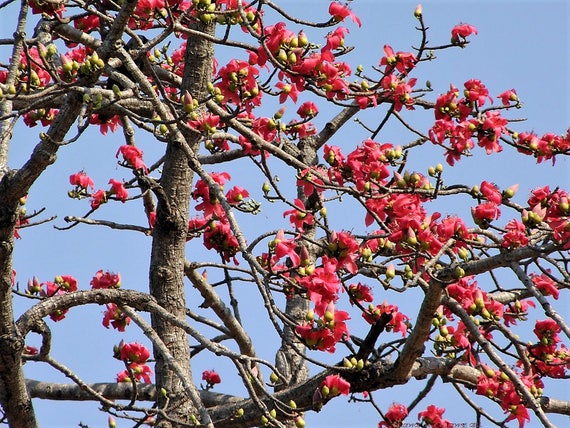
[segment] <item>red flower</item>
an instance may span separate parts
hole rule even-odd
[[[471,208],[472,216],[474,220],[477,225],[484,229],[488,227],[492,221],[498,219],[500,215],[500,211],[498,207],[495,203],[491,202],[485,202],[480,204],[476,208]]]
[[[301,118],[305,119],[309,118],[310,119],[315,117],[318,113],[318,107],[313,102],[307,101],[306,101],[298,108],[297,113]]]
[[[480,190],[487,200],[496,204],[501,204],[502,200],[502,194],[497,186],[493,183],[487,182],[488,181],[483,181],[480,186]]]
[[[392,428],[401,426],[403,421],[408,415],[408,410],[406,406],[402,404],[394,403],[389,409],[386,413],[383,421],[378,424],[378,428],[382,428],[384,427],[388,428]]]
[[[238,205],[241,201],[242,203],[243,199],[249,197],[249,192],[245,189],[241,187],[237,186],[234,186],[233,188],[229,190],[226,194],[226,198],[229,204],[234,205]]]
[[[350,17],[354,23],[356,23],[360,28],[361,24],[361,21],[348,7],[337,2],[332,2],[329,7],[329,13],[335,21],[339,22],[344,21],[345,18]]]
[[[295,226],[297,230],[302,231],[305,224],[310,225],[314,224],[314,218],[312,214],[306,211],[303,203],[299,198],[294,200],[295,209],[288,210],[283,213],[283,217],[289,216],[289,220],[291,224]]]
[[[293,239],[289,240],[285,239],[284,232],[281,228],[278,232],[274,240],[269,244],[273,249],[275,256],[272,262],[275,263],[280,259],[286,256],[290,258],[293,267],[299,266],[300,262],[300,256],[296,251],[297,247],[297,243]]]
[[[215,385],[221,383],[221,379],[218,373],[213,370],[207,370],[202,373],[202,380],[206,381],[206,389],[210,389]]]
[[[123,344],[120,350],[120,359],[126,362],[131,363],[143,364],[147,361],[150,356],[150,352],[146,347],[138,343],[135,342]]]
[[[103,272],[103,270],[99,270],[92,279],[90,283],[93,289],[101,289],[116,288],[120,288],[121,284],[121,277],[119,273]]]
[[[501,246],[505,248],[516,248],[522,246],[528,245],[528,239],[526,235],[526,228],[524,224],[515,219],[514,220],[509,221],[505,227],[508,232],[504,234],[503,239]]]
[[[516,419],[519,423],[519,428],[523,428],[526,421],[530,421],[530,416],[526,407],[522,403],[517,405],[513,405],[509,407],[511,408],[505,410],[505,412],[509,412],[509,415],[506,421],[508,421]]]
[[[518,104],[519,100],[517,95],[515,89],[510,89],[498,95],[499,96],[496,97],[501,99],[503,105],[506,106],[510,105],[510,102],[514,102]]]
[[[81,188],[85,190],[89,187],[94,190],[94,183],[92,179],[83,171],[79,172],[71,175],[69,179],[70,180],[70,184]]]
[[[129,364],[129,368],[136,381],[142,380],[146,383],[151,383],[150,374],[151,376],[152,372],[151,368],[145,364],[133,363]],[[117,382],[131,382],[132,380],[131,375],[128,370],[124,370],[124,371],[117,374]]]
[[[474,26],[467,24],[459,24],[452,28],[451,35],[451,42],[454,44],[461,44],[465,43],[467,37],[473,34],[478,34],[477,30]]]
[[[390,45],[384,45],[384,50],[385,56],[381,58],[380,65],[386,66],[386,71],[387,73],[391,72],[394,68],[401,73],[407,73],[415,67],[416,62],[416,58],[414,54],[409,52],[400,52],[395,53]]]
[[[296,85],[288,84],[282,82],[278,82],[275,86],[281,90],[279,97],[279,103],[281,104],[285,103],[286,100],[289,96],[293,102],[296,103],[298,98],[299,92]]]
[[[46,281],[47,282],[40,284],[45,287],[40,290],[40,296],[46,298],[58,295],[64,294],[65,292],[60,285],[52,282]],[[49,315],[52,320],[56,322],[60,321],[64,319],[69,309],[65,309],[63,310],[57,310],[53,312]]]
[[[357,284],[350,284],[348,292],[351,298],[351,304],[353,304],[353,301],[362,302],[372,302],[373,298],[370,287],[359,283]]]
[[[545,274],[537,275],[532,273],[531,278],[535,286],[545,295],[553,295],[554,299],[558,299],[559,293],[557,286],[555,281]]]
[[[116,195],[117,199],[123,202],[127,200],[129,195],[122,182],[119,181],[114,179],[110,179],[109,183],[112,186],[111,193]]]
[[[438,408],[434,405],[429,405],[425,411],[419,412],[418,416],[418,420],[420,420],[424,423],[433,427],[442,428],[452,428],[453,426],[449,421],[442,419],[442,416],[446,409]]]
[[[100,207],[100,205],[107,202],[107,196],[105,191],[101,189],[92,194],[92,198],[90,204],[92,209],[96,209]]]
[[[119,309],[117,305],[112,303],[106,305],[107,310],[105,311],[104,316],[102,323],[104,327],[109,328],[109,324],[113,326],[113,328],[121,332],[124,332],[126,327],[130,324],[130,319],[123,311]]]
[[[388,304],[385,302],[380,305],[374,306],[370,304],[366,311],[362,313],[363,318],[370,324],[374,324],[384,314],[390,314],[391,318],[386,327],[386,331],[401,332],[402,336],[406,334],[409,322],[409,317],[399,312],[397,306]]]
[[[502,147],[499,142],[501,134],[505,132],[508,122],[505,118],[501,117],[500,112],[496,111],[485,112],[483,122],[480,124],[477,135],[479,146],[485,148],[487,154],[491,154],[493,152],[502,152]]]
[[[136,170],[141,170],[145,173],[148,173],[148,169],[142,159],[143,151],[137,147],[132,145],[124,145],[120,146],[116,154],[116,158],[121,154],[128,165],[132,167]]]
[[[329,399],[339,395],[348,395],[350,391],[350,383],[338,375],[328,375],[325,379],[321,384],[320,388],[321,392],[323,398]]]
[[[492,104],[492,99],[489,95],[489,93],[487,89],[481,81],[477,79],[471,79],[464,83],[465,88],[464,93],[465,97],[471,102],[477,102],[477,106],[483,106],[488,98]]]
[[[234,257],[234,263],[238,264],[235,256],[239,249],[239,243],[226,219],[222,221],[211,221],[203,236],[204,246],[208,249],[215,249],[222,257],[225,262],[229,262],[232,257]]]
[[[77,291],[77,280],[72,276],[68,275],[64,275],[62,276],[56,276],[54,281],[57,286],[62,290],[65,292],[70,292]]]
[[[541,321],[536,321],[533,331],[536,335],[545,345],[549,345],[560,342],[561,340],[558,334],[561,330],[560,326],[552,319],[548,319]]]

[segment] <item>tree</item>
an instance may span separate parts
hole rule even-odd
[[[551,415],[570,415],[570,404],[549,393],[566,378],[570,361],[562,339],[570,330],[556,309],[568,287],[568,194],[558,187],[541,186],[521,197],[515,186],[500,188],[489,180],[448,182],[449,172],[480,151],[492,157],[503,150],[544,163],[567,155],[570,135],[538,134],[515,129],[520,103],[515,89],[507,88],[493,100],[483,82],[473,78],[440,94],[415,79],[421,69],[447,50],[466,48],[477,29],[466,23],[453,27],[450,40],[432,44],[420,6],[414,11],[419,41],[409,53],[386,45],[371,68],[348,66],[351,50],[345,25],[360,26],[360,18],[345,5],[333,1],[316,22],[294,17],[274,3],[196,0],[192,2],[97,2],[91,3],[35,2],[23,4],[15,22],[9,63],[1,69],[0,219],[1,249],[0,396],[5,422],[14,427],[37,427],[31,398],[95,401],[121,425],[190,426],[304,426],[304,417],[343,393],[375,409],[381,426],[400,426],[405,418],[434,426],[445,426],[444,408],[418,402],[438,392],[438,378],[451,384],[470,407],[477,424],[533,421],[549,427]],[[55,158],[94,135],[93,128],[104,135],[123,134],[121,143],[112,147],[119,164],[112,169],[84,157],[85,167],[70,171],[68,194],[85,213],[64,218],[69,224],[59,234],[89,234],[89,226],[111,230],[119,247],[136,232],[152,244],[147,258],[128,261],[148,266],[148,285],[122,284],[120,275],[104,268],[90,273],[89,287],[67,272],[48,278],[21,279],[13,269],[17,239],[30,226],[45,227],[41,200],[29,199],[34,212],[26,211],[26,194],[53,168],[77,167]],[[104,305],[103,325],[116,330],[114,356],[122,366],[115,382],[92,384],[51,354],[52,335],[76,313],[88,315],[90,305]],[[9,168],[8,148],[20,143],[18,122],[43,126],[27,162]],[[417,397],[408,403],[379,408],[373,392],[408,383],[419,379]],[[23,372],[31,366],[55,369],[72,382],[64,385],[26,379]],[[234,397],[212,391],[221,380],[240,384]],[[445,213],[442,204],[467,206],[473,218]],[[382,136],[394,122],[401,125],[397,144],[386,143]],[[254,312],[266,335],[254,341],[248,312]],[[221,379],[214,366],[195,375],[195,360],[225,368]],[[441,161],[415,167],[425,150]],[[412,119],[423,114],[431,123],[418,127]],[[14,305],[26,304],[22,315],[15,315]],[[416,302],[404,309],[402,298]],[[69,249],[55,247],[64,258]],[[92,351],[103,361],[103,349]],[[366,135],[355,142],[351,133]],[[343,147],[334,141],[343,134]]]

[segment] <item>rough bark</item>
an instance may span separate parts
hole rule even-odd
[[[167,145],[162,177],[160,183],[166,199],[158,201],[157,212],[157,219],[154,230],[150,266],[149,284],[151,293],[164,308],[180,319],[185,319],[186,305],[184,290],[184,272],[185,250],[188,227],[189,207],[194,175],[188,164],[187,153],[188,149],[195,151],[199,136],[191,134],[182,136],[178,131]],[[158,426],[162,427],[181,426],[189,423],[200,405],[192,402],[179,379],[160,354],[155,353],[156,361],[156,383],[168,392],[168,400],[164,397],[159,397],[158,406],[181,424],[161,419]],[[206,96],[207,84],[210,80],[213,64],[213,43],[197,37],[190,37],[187,42],[182,92],[188,91],[196,98],[201,99]],[[191,373],[189,343],[185,331],[157,317],[152,317],[152,326],[186,373]],[[214,27],[196,23],[196,29],[212,35]]]

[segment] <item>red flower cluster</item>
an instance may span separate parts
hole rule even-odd
[[[555,162],[557,154],[566,153],[570,150],[570,128],[566,135],[562,136],[551,133],[547,133],[540,137],[533,133],[521,133],[513,137],[515,143],[519,152],[522,153],[535,156],[539,164],[543,161],[552,159],[553,165]]]
[[[104,327],[109,328],[110,325],[115,329],[121,332],[124,332],[126,327],[130,324],[131,319],[114,303],[109,303],[111,304],[106,304],[106,309],[102,323]]]
[[[121,284],[121,278],[120,273],[112,273],[108,271],[99,270],[92,279],[90,283],[93,289],[101,289],[116,288],[120,288]]]
[[[478,377],[477,388],[477,394],[486,396],[497,400],[504,411],[509,414],[507,421],[516,419],[519,423],[520,428],[524,427],[525,422],[531,420],[528,411],[521,398],[516,391],[514,385],[507,375],[499,371],[496,371],[487,366],[482,366],[482,374]],[[519,378],[532,394],[536,397],[541,396],[543,386],[542,381],[535,376],[530,376],[522,374],[518,374]]]
[[[61,295],[71,292],[77,291],[78,285],[76,278],[69,275],[57,275],[53,282],[48,281],[41,283],[38,278],[34,276],[33,279],[28,280],[26,293],[32,295],[38,295],[43,298],[49,298],[54,296]],[[64,319],[69,309],[64,309],[62,310],[56,310],[49,315],[52,320],[57,322]]]
[[[197,181],[192,196],[194,200],[202,200],[196,207],[196,209],[203,212],[203,217],[191,220],[189,226],[189,239],[199,234],[203,234],[205,248],[217,250],[222,256],[223,260],[227,262],[232,258],[237,265],[235,257],[239,249],[239,244],[231,228],[224,210],[219,200],[214,197],[206,181],[201,179]],[[244,198],[249,197],[249,192],[245,189],[239,186],[235,186],[225,194],[225,198],[230,205],[237,206],[244,204]],[[209,173],[211,179],[223,190],[225,183],[232,177],[226,172],[220,173]]]
[[[150,353],[148,349],[139,343],[124,343],[122,341],[115,351],[116,357],[121,360],[127,365],[127,369],[117,374],[117,382],[129,382],[142,380],[146,383],[151,383],[150,375],[152,374],[152,371],[146,363],[150,356]]]
[[[442,145],[446,150],[448,164],[452,165],[471,150],[474,146],[474,137],[479,146],[485,148],[487,154],[503,151],[499,141],[500,137],[507,132],[506,127],[508,121],[496,110],[485,110],[477,114],[481,106],[485,104],[487,99],[492,102],[487,89],[481,81],[473,79],[464,83],[464,98],[459,98],[459,90],[453,84],[448,92],[438,97],[434,111],[436,122],[428,132],[432,143]],[[468,119],[472,114],[478,118]],[[509,98],[513,92],[507,91]],[[506,92],[499,97],[507,97]],[[450,145],[445,145],[446,141]]]
[[[528,345],[528,352],[533,365],[533,369],[542,376],[546,376],[554,378],[565,378],[570,368],[570,351],[562,344],[562,340],[559,335],[561,328],[553,319],[547,319],[542,321],[537,321],[533,331],[538,339],[538,343],[534,344]]]
[[[554,238],[566,249],[570,248],[570,222],[569,218],[570,212],[570,198],[566,191],[559,189],[550,192],[548,185],[531,191],[531,196],[528,201],[529,208],[522,211],[522,221],[527,227],[532,228],[541,224],[545,223],[552,229]]]

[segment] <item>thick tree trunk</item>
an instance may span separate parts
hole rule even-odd
[[[154,228],[150,270],[150,292],[165,309],[181,319],[185,319],[184,267],[186,238],[187,238],[190,197],[192,191],[194,172],[190,169],[184,145],[193,151],[197,151],[198,135],[184,135],[185,142],[173,140],[168,143],[160,184],[166,197],[165,201],[159,201],[157,208],[157,220]],[[156,363],[156,384],[167,391],[168,399],[159,395],[158,406],[167,412],[174,421],[159,420],[159,427],[183,426],[191,423],[193,416],[199,419],[197,412],[198,403],[193,403],[188,392],[184,390],[182,382],[163,358],[155,351]],[[213,43],[192,35],[187,42],[182,92],[188,91],[195,98],[202,100],[207,96],[207,83],[210,82],[213,66]],[[151,319],[153,327],[185,373],[191,375],[190,352],[187,334],[181,329],[174,326],[155,316]],[[215,27],[197,24],[195,29],[211,35]]]
[[[3,206],[0,196],[0,388],[3,392],[0,396],[0,403],[11,428],[32,428],[37,426],[32,403],[27,392],[21,362],[21,356],[25,345],[24,340],[15,327],[12,306],[12,265],[11,261],[14,244],[14,228],[18,204],[14,202]]]

